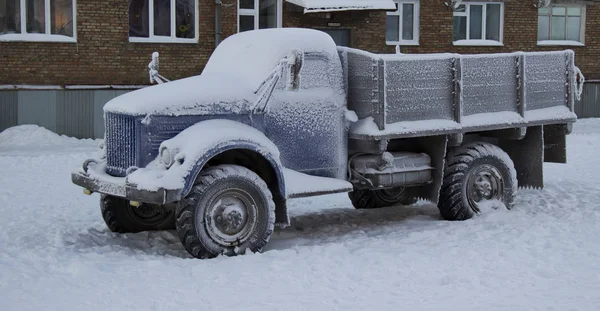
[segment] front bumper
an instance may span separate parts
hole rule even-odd
[[[126,177],[114,177],[109,175],[104,172],[103,166],[97,167],[99,165],[94,161],[86,161],[83,171],[79,171],[71,173],[72,182],[90,191],[114,196],[137,202],[155,204],[164,204],[179,201],[181,197],[181,190],[177,189],[173,190],[160,188],[156,190],[151,190],[138,189],[136,185],[127,183]]]

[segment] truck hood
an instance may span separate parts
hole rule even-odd
[[[168,115],[172,116],[181,115],[233,114],[249,113],[257,96],[251,86],[234,77],[215,74],[208,75],[204,74],[144,88],[121,95],[109,101],[104,107],[104,112],[117,113],[131,115]]]

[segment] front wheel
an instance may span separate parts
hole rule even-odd
[[[369,209],[386,207],[399,204],[404,205],[410,205],[416,203],[416,198],[410,197],[406,188],[404,187],[395,187],[395,188],[372,190],[356,190],[348,193],[350,199],[353,205],[357,209]]]
[[[180,239],[186,250],[193,256],[197,258],[212,258],[221,254],[232,256],[244,253],[248,250],[258,252],[266,245],[274,228],[275,206],[272,195],[264,181],[255,173],[245,167],[234,165],[219,165],[202,171],[188,196],[180,202],[177,208],[176,228]]]
[[[442,217],[447,220],[465,220],[482,213],[486,206],[496,208],[502,204],[509,209],[513,206],[516,193],[517,183],[516,173],[512,160],[502,149],[492,144],[477,142],[458,147],[449,152],[446,167],[444,173],[444,178],[440,193],[438,208]]]

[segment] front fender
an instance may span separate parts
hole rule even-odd
[[[249,150],[261,154],[265,160],[269,163],[274,171],[277,178],[277,187],[281,198],[286,198],[285,187],[285,182],[283,172],[283,168],[279,161],[278,155],[276,159],[273,154],[264,152],[264,147],[252,141],[244,140],[237,140],[233,141],[227,141],[210,147],[208,152],[203,155],[198,161],[185,179],[185,185],[181,193],[182,198],[188,195],[191,190],[198,175],[209,160],[227,151],[234,150]]]
[[[214,119],[199,122],[187,128],[172,138],[162,142],[159,151],[167,147],[175,160],[173,164],[167,168],[160,160],[160,155],[146,167],[138,169],[126,177],[129,183],[136,184],[138,189],[153,190],[159,189],[178,190],[180,194],[178,199],[185,197],[190,191],[199,173],[209,160],[224,152],[237,149],[248,150],[261,155],[269,164],[275,173],[277,180],[278,193],[284,200],[286,196],[283,169],[280,161],[278,148],[260,131],[250,126],[236,121],[220,119]]]

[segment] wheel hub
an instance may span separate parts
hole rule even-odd
[[[253,230],[255,225],[252,220],[256,218],[257,210],[256,204],[249,194],[240,189],[227,189],[215,196],[214,203],[209,203],[209,207],[206,210],[204,219],[206,231],[214,241],[224,246],[233,246],[241,243],[247,239],[249,235]]]
[[[502,176],[496,167],[485,164],[487,165],[482,165],[476,168],[469,173],[467,179],[467,199],[470,206],[474,212],[479,213],[482,202],[490,200],[501,200],[504,192],[504,184]]]

